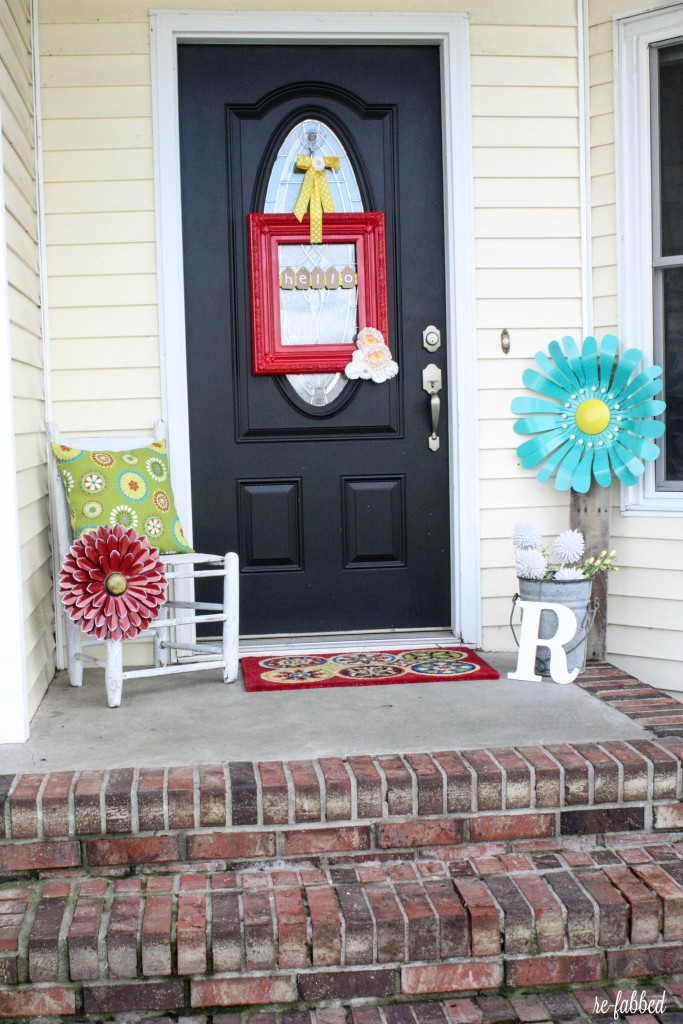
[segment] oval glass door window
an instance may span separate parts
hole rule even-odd
[[[321,120],[307,118],[289,131],[280,148],[269,178],[264,209],[264,213],[293,213],[303,180],[303,173],[295,169],[298,155],[339,157],[339,170],[327,169],[326,174],[335,209],[339,213],[363,212],[364,208],[356,177],[348,155],[335,132]],[[280,289],[280,310],[283,344],[296,344],[295,338],[308,344],[324,341],[349,344],[350,356],[357,332],[357,288],[322,288]],[[281,260],[287,262],[280,269],[319,271],[328,276],[356,266],[355,246],[343,244],[323,244],[284,245]],[[342,373],[286,374],[286,379],[298,400],[319,410],[334,403],[350,382]]]

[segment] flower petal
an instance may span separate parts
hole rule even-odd
[[[511,411],[517,415],[521,415],[537,413],[551,413],[556,414],[560,411],[560,407],[555,403],[531,397],[519,396],[514,398],[511,404]]]
[[[566,432],[557,430],[555,433],[546,433],[523,443],[517,447],[517,454],[524,468],[531,469],[554,451],[562,444],[567,437]]]
[[[571,489],[573,476],[582,456],[582,450],[579,446],[574,444],[565,457],[558,469],[555,484],[556,490],[565,491]]]
[[[599,485],[606,488],[611,486],[612,479],[609,464],[608,450],[604,447],[600,447],[595,450],[593,465],[593,473],[595,478]]]
[[[618,353],[619,345],[618,338],[614,335],[608,334],[603,337],[600,347],[600,386],[605,388],[609,391],[615,359]]]
[[[576,468],[573,474],[571,484],[572,489],[579,493],[587,493],[590,487],[591,481],[591,476],[594,454],[593,449],[585,448],[579,464]]]
[[[642,360],[643,355],[640,350],[632,348],[625,351],[620,357],[610,391],[617,397],[626,386],[632,373]]]
[[[525,386],[530,390],[538,392],[552,398],[555,398],[562,402],[566,400],[570,392],[566,383],[559,383],[554,379],[550,379],[531,368],[528,368],[523,371],[522,379]],[[540,355],[543,353],[538,353],[536,359]],[[554,368],[553,363],[549,365]]]
[[[513,428],[516,433],[521,434],[527,434],[554,429],[561,425],[561,419],[556,416],[529,416],[516,421]]]
[[[575,441],[567,440],[546,462],[541,468],[537,474],[537,478],[542,482],[549,480],[552,475],[565,457],[575,446]]]

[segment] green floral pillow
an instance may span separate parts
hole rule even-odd
[[[119,524],[127,529],[132,527],[163,554],[191,552],[176,511],[171,485],[165,441],[157,441],[148,447],[127,451],[87,451],[54,442],[52,447],[64,485],[69,506],[74,537],[78,537],[88,530],[101,525],[111,526]]]

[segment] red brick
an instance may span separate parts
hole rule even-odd
[[[556,807],[560,806],[561,786],[561,776],[560,767],[544,748],[537,746],[530,746],[526,747],[519,747],[518,751],[534,769],[535,779],[535,799],[536,807]]]
[[[598,941],[601,946],[618,946],[625,945],[628,940],[629,908],[627,902],[602,871],[582,871],[577,877],[598,904],[599,912],[599,922]]]
[[[506,748],[497,748],[489,751],[505,771],[505,805],[507,809],[516,809],[527,808],[531,806],[531,775],[528,765],[516,751]]]
[[[424,887],[437,914],[439,922],[439,954],[442,959],[449,959],[455,957],[464,957],[469,955],[469,934],[468,915],[456,893],[451,881],[429,880],[424,883]]]
[[[336,893],[344,923],[344,965],[373,964],[373,945],[374,935],[372,915],[365,899],[362,887],[356,884],[345,884],[341,883],[336,885]],[[336,869],[332,869],[332,875]]]
[[[683,888],[665,873],[659,865],[653,864],[634,865],[632,869],[634,873],[652,888],[662,902],[663,910],[663,938],[665,942],[683,940]]]
[[[141,769],[138,780],[137,791],[139,822],[140,832],[161,830],[166,827],[164,811],[164,785],[165,773],[163,769]]]
[[[589,802],[589,773],[588,766],[582,757],[568,745],[564,744],[557,745],[547,745],[545,749],[557,760],[564,770],[564,803],[569,804],[585,804]]]
[[[477,963],[469,962],[465,963],[424,966],[409,966],[401,968],[401,992],[405,995],[424,995],[433,993],[448,992],[473,991],[499,988],[503,981],[503,967],[502,962]]]
[[[101,834],[104,830],[101,801],[105,775],[104,771],[82,771],[79,777],[74,790],[74,802],[76,835]]]
[[[164,981],[150,981],[142,980],[134,982],[105,983],[84,986],[84,1011],[89,1015],[150,1010],[175,1010],[184,1008],[184,983],[180,978]]]
[[[378,998],[388,998],[395,994],[397,975],[395,971],[384,969],[374,970],[303,973],[298,974],[298,986],[300,998],[310,1003],[331,999]]]
[[[534,1024],[548,1019],[548,1010],[537,996],[533,995],[518,995],[512,997],[510,1001],[515,1012],[521,1024]]]
[[[681,965],[681,947],[680,942],[670,946],[656,946],[652,948],[617,950],[607,950],[607,969],[609,978],[638,978],[661,974],[679,973]]]
[[[622,831],[644,830],[645,825],[644,808],[633,805],[611,808],[593,808],[577,810],[562,810],[560,816],[560,829],[561,835],[586,835]]]
[[[278,965],[280,969],[307,967],[307,921],[301,891],[297,888],[290,889],[276,889],[273,895],[277,926],[278,942]]]
[[[0,873],[69,868],[79,866],[81,858],[79,842],[65,840],[61,841],[39,842],[15,844],[0,844]]]
[[[660,908],[657,896],[640,881],[628,867],[605,866],[604,871],[614,886],[619,889],[630,905],[631,911],[630,940],[635,944],[645,944],[657,942],[659,938],[659,920]]]
[[[172,768],[168,770],[167,783],[168,823],[170,829],[187,829],[195,827],[194,812],[194,769],[190,767]]]
[[[8,775],[0,774],[0,839],[5,838],[6,834],[5,808],[8,801],[8,794],[14,782],[14,776]]]
[[[478,879],[454,878],[454,884],[467,909],[470,918],[471,948],[472,956],[494,956],[499,954],[501,949],[499,912],[485,885]]]
[[[199,821],[200,827],[217,827],[226,825],[226,787],[224,770],[222,765],[208,765],[199,767]]]
[[[289,793],[287,779],[282,762],[265,762],[258,765],[262,791],[263,823],[268,825],[275,824],[286,824],[289,820]]]
[[[178,840],[176,836],[165,835],[161,836],[132,837],[94,840],[86,842],[88,864],[93,865],[112,866],[167,862],[177,860],[179,856]]]
[[[387,788],[386,796],[389,815],[408,815],[413,813],[413,777],[406,765],[398,755],[382,755],[376,758],[385,776]]]
[[[0,986],[11,985],[16,985],[18,980],[17,957],[0,955]]]
[[[257,1004],[276,1004],[294,1002],[297,998],[296,986],[294,977],[257,977],[253,978],[244,977],[231,979],[209,979],[191,980],[191,1006],[196,1009],[207,1007],[239,1006]]]
[[[488,880],[488,887],[504,913],[504,947],[506,954],[525,953],[530,953],[534,951],[534,927],[533,912],[510,876],[505,875],[493,877]]]
[[[651,762],[653,769],[652,796],[654,800],[675,798],[677,790],[678,766],[677,759],[669,752],[649,740],[630,740],[629,745],[639,752]]]
[[[470,838],[472,842],[479,842],[549,837],[555,834],[555,818],[553,814],[547,813],[522,814],[515,814],[485,815],[470,819]]]
[[[486,751],[480,750],[464,751],[462,757],[473,767],[476,774],[477,807],[479,811],[486,810],[495,810],[502,809],[503,804],[502,797],[502,790],[503,782],[501,769]]]
[[[35,774],[20,775],[16,782],[10,798],[10,818],[13,838],[33,838],[40,836],[39,809],[39,791],[45,779],[44,774]]]
[[[0,1017],[11,1018],[16,1017],[29,1019],[46,1016],[67,1016],[76,1014],[76,991],[72,986],[55,985],[48,987],[37,988],[26,986],[22,986],[10,989],[0,989]]]
[[[211,900],[212,904],[212,932],[213,966],[214,972],[240,971],[242,966],[240,914],[238,896],[233,892],[215,892],[215,885]]]
[[[531,906],[535,919],[536,947],[538,952],[542,953],[560,950],[564,948],[564,929],[561,904],[544,879],[538,876],[529,874],[522,874],[515,877],[515,881]]]
[[[460,999],[446,1000],[443,1004],[443,1008],[448,1020],[449,1024],[477,1024],[481,1019],[481,1013],[471,999],[465,998],[458,998]]]
[[[173,905],[173,897],[169,894],[148,894],[145,902],[142,926],[142,973],[146,976],[169,976],[172,972],[172,953],[171,948]]]
[[[569,871],[557,871],[546,874],[545,879],[566,909],[566,929],[569,948],[578,948],[595,947],[595,914],[594,905],[577,882],[574,876]]]
[[[356,817],[362,819],[382,817],[383,808],[382,779],[371,757],[367,756],[354,756],[348,758],[347,763],[353,774],[356,781]]]
[[[361,851],[370,849],[370,829],[366,826],[354,826],[350,827],[322,828],[305,828],[283,832],[283,851],[286,856],[316,855],[327,853]]]
[[[452,751],[443,751],[432,755],[446,775],[446,807],[447,813],[470,812],[473,808],[473,786],[475,777],[469,766],[458,754]]]
[[[317,886],[306,886],[306,895],[311,924],[311,936],[312,962],[314,967],[341,965],[342,956],[342,926],[333,890],[329,887]]]
[[[343,758],[322,758],[319,762],[325,783],[325,816],[327,821],[348,820],[352,818],[352,797],[351,780]]]
[[[428,754],[406,754],[405,759],[416,775],[418,791],[417,804],[417,814],[422,815],[444,814],[444,790],[442,773]]]
[[[29,974],[31,982],[52,982],[58,980],[59,970],[60,932],[67,904],[66,898],[41,899],[31,928],[28,947],[29,959]]]
[[[275,835],[270,832],[214,832],[187,835],[187,855],[190,860],[217,859],[235,860],[268,857],[275,856]]]
[[[294,818],[296,822],[318,822],[322,821],[320,783],[312,761],[291,761],[288,765],[292,780],[294,792]]]
[[[423,886],[417,883],[403,882],[396,884],[396,893],[402,905],[407,919],[408,937],[408,960],[414,961],[433,960],[437,959],[437,930],[435,914],[424,890]]]
[[[395,894],[389,887],[373,885],[366,888],[366,895],[374,917],[377,937],[377,962],[382,963],[406,960],[406,926],[404,917]]]
[[[137,939],[141,902],[140,893],[117,892],[114,897],[107,929],[106,943],[110,978],[135,978],[137,974]]]
[[[207,943],[206,930],[207,918],[206,895],[198,893],[181,893],[178,898],[178,908],[176,933],[177,955],[177,971],[178,975],[203,974],[207,973]]]
[[[674,830],[683,828],[683,802],[654,806],[654,828],[664,830]]]
[[[512,987],[533,987],[547,985],[575,985],[598,982],[601,977],[601,958],[599,953],[585,954],[551,955],[543,957],[509,959],[506,963],[506,984]]]
[[[242,899],[244,936],[247,971],[273,969],[276,965],[275,940],[270,899],[268,892],[252,892],[244,892]]]
[[[643,801],[648,799],[648,762],[640,753],[627,743],[620,741],[610,741],[603,744],[604,749],[619,761],[622,766],[623,775],[622,796],[623,801]]]
[[[134,769],[115,769],[110,771],[105,790],[105,832],[110,833],[130,833],[132,829],[132,791],[134,784]]]
[[[580,755],[593,766],[594,781],[593,788],[593,803],[616,802],[619,798],[619,775],[617,762],[595,743],[573,744]]]
[[[253,825],[258,824],[258,794],[254,766],[249,762],[229,762],[229,770],[231,793],[232,819],[232,825]]]
[[[69,975],[72,981],[83,980],[93,980],[99,977],[98,940],[105,899],[88,896],[83,893],[83,885],[81,890],[68,935]]]
[[[462,821],[442,818],[421,821],[393,823],[379,823],[375,824],[376,842],[379,849],[419,848],[437,846],[443,846],[462,843],[464,838]]]

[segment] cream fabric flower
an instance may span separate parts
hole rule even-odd
[[[357,335],[357,350],[353,353],[351,362],[345,367],[345,375],[350,379],[369,379],[376,383],[380,383],[395,377],[398,373],[399,366],[392,358],[391,351],[385,342],[381,332],[373,328],[364,328]]]

